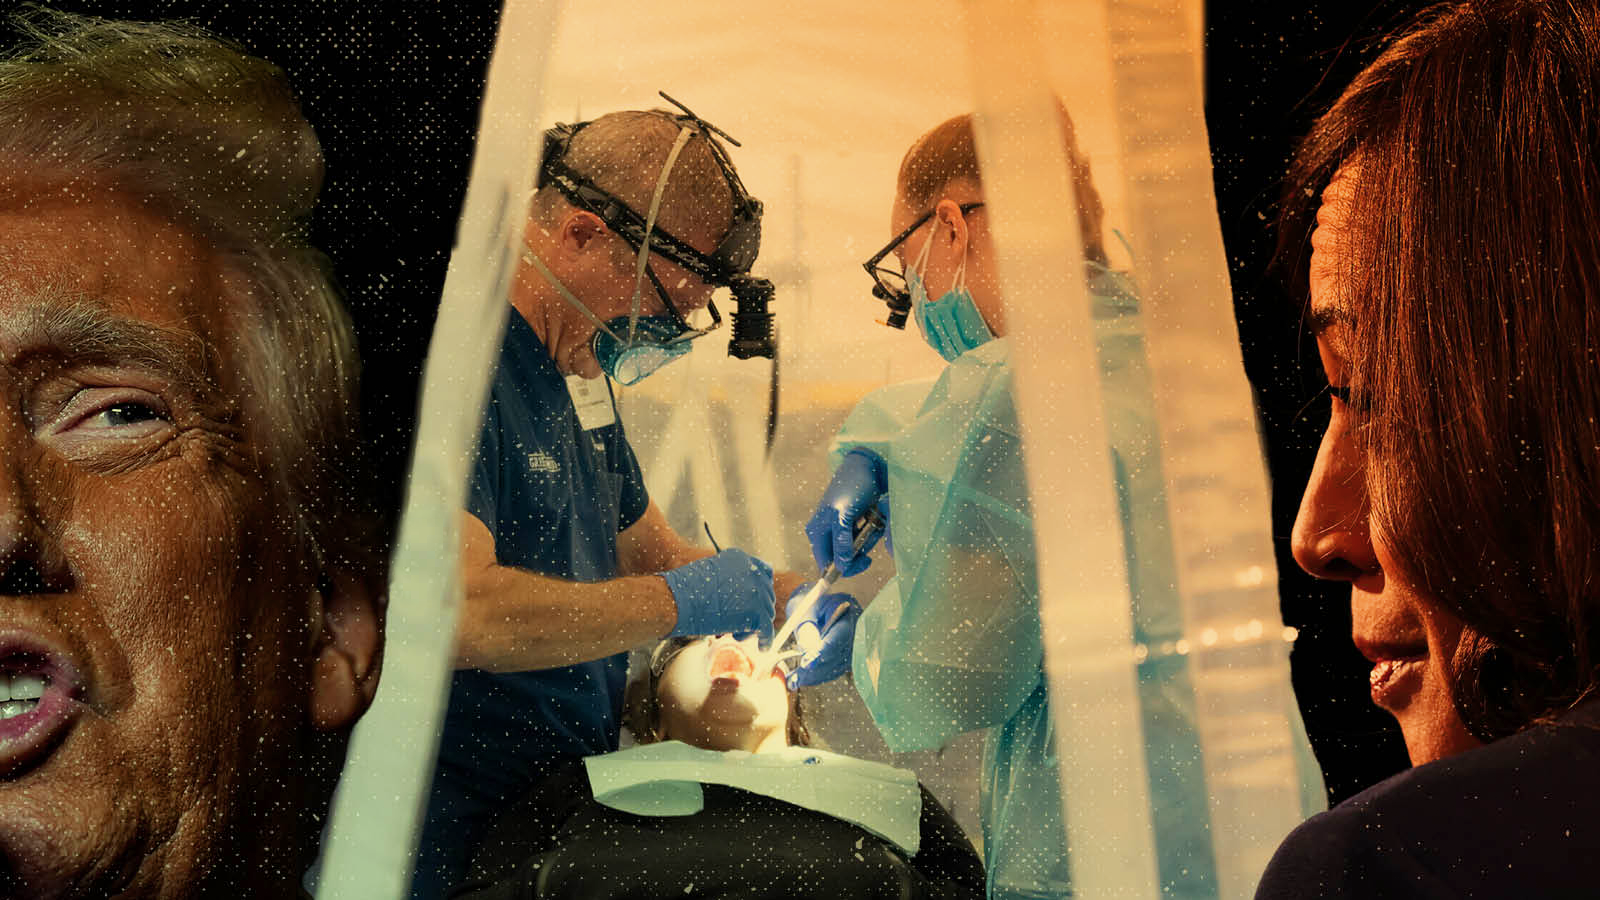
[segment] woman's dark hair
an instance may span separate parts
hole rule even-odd
[[[703,637],[674,637],[660,643],[652,651],[646,673],[630,682],[625,692],[623,721],[639,744],[661,741],[660,720],[659,682],[672,660],[683,650]],[[792,746],[811,746],[812,742],[799,693],[791,692],[787,730],[788,744]]]
[[[1455,701],[1470,732],[1491,741],[1558,714],[1595,689],[1600,605],[1600,118],[1600,7],[1591,0],[1484,0],[1433,7],[1389,45],[1318,122],[1297,152],[1280,220],[1280,262],[1288,262],[1301,291],[1319,197],[1337,170],[1354,160],[1355,186],[1343,247],[1343,302],[1353,316],[1347,358],[1352,392],[1364,409],[1361,429],[1374,529],[1406,566],[1405,576],[1467,624],[1455,661]]]

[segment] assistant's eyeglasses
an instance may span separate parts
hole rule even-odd
[[[935,215],[937,207],[927,212],[889,241],[889,243],[865,262],[863,267],[875,283],[871,294],[889,307],[889,315],[884,324],[903,330],[911,310],[912,304],[905,276],[902,271],[884,265],[884,261],[915,232]],[[963,216],[985,205],[982,201],[961,204],[958,209]]]

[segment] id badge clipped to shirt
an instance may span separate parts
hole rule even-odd
[[[577,375],[568,375],[565,380],[580,426],[586,432],[614,424],[617,418],[611,394],[604,377],[592,379],[587,379]]]

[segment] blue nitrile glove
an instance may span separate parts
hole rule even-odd
[[[811,625],[820,635],[820,645],[813,654],[803,655],[786,680],[788,690],[829,682],[850,671],[852,663],[853,641],[857,623],[863,608],[850,594],[840,592],[823,595],[801,619],[795,630],[796,644],[801,645],[800,633]],[[796,590],[787,601],[786,610],[792,610],[814,582]]]
[[[661,574],[670,588],[677,607],[677,623],[669,636],[695,636],[742,632],[759,632],[765,641],[772,639],[775,601],[771,566],[735,547]]]
[[[834,474],[805,530],[818,568],[825,569],[830,563],[838,566],[843,577],[853,576],[867,569],[871,561],[867,554],[880,537],[875,534],[857,555],[853,550],[856,522],[876,504],[887,524],[889,512],[887,498],[887,468],[883,458],[869,449],[857,447],[847,454]]]

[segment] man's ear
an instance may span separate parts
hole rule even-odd
[[[952,254],[959,254],[967,250],[967,244],[970,236],[967,223],[958,203],[951,199],[946,198],[939,201],[935,208],[935,219],[938,230],[936,240],[947,245]]]
[[[587,211],[575,209],[563,216],[560,227],[559,240],[561,248],[568,253],[578,253],[584,251],[594,239],[605,233],[606,227],[599,217]]]
[[[383,630],[383,605],[380,587],[348,571],[332,570],[318,581],[318,606],[314,610],[310,696],[310,712],[313,726],[322,732],[348,729],[371,704],[378,684],[382,658]]]

